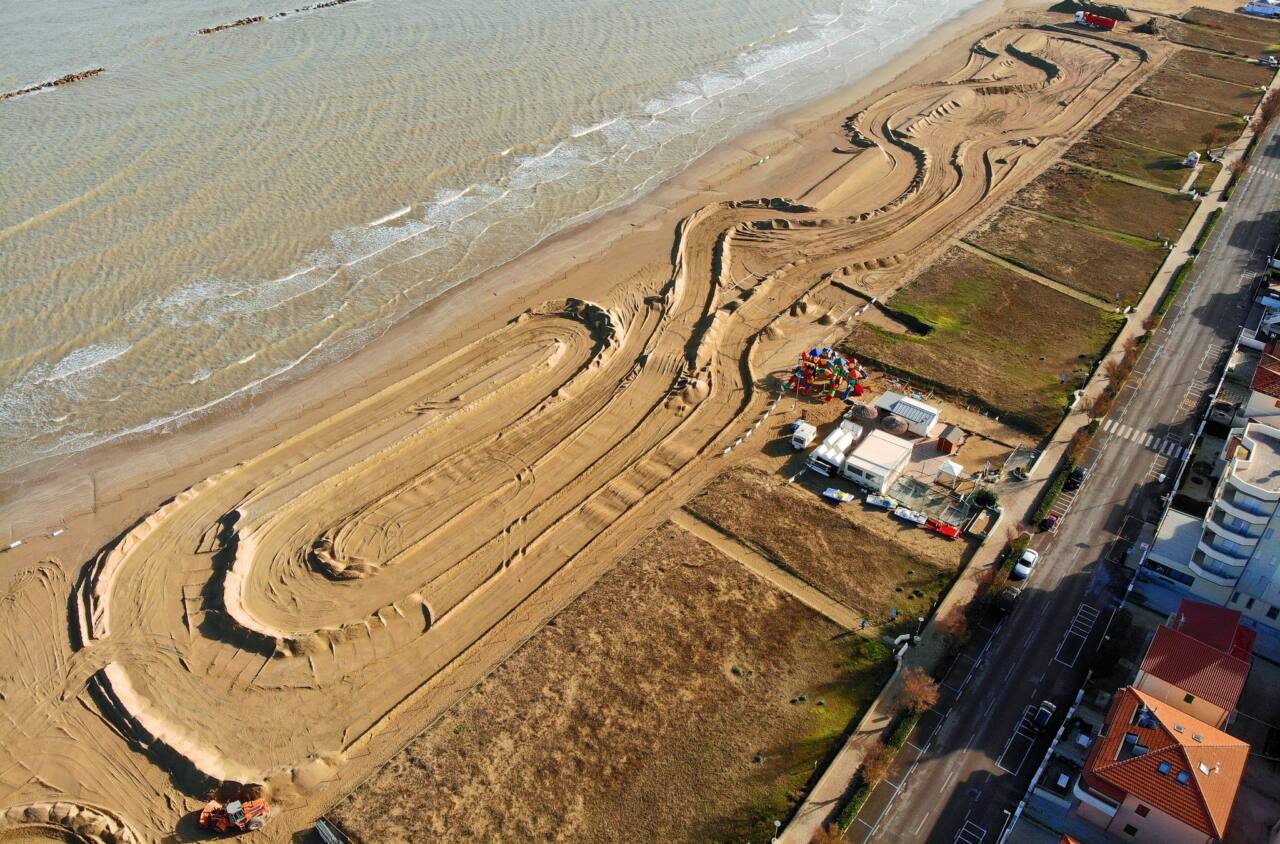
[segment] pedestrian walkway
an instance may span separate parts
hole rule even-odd
[[[1120,424],[1109,418],[1101,425],[1101,431],[1138,444],[1163,456],[1181,460],[1190,454],[1190,450],[1176,438],[1161,438],[1151,433],[1135,429],[1127,425]]]
[[[847,630],[856,630],[873,637],[878,636],[878,629],[869,625],[866,618],[802,579],[784,570],[770,560],[737,539],[683,509],[678,509],[671,515],[671,522],[740,563],[755,575],[767,581]]]

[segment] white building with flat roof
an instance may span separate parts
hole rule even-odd
[[[916,436],[929,437],[940,422],[941,411],[919,400],[893,392],[885,392],[875,402],[875,407],[900,418],[906,423],[909,431]]]
[[[911,442],[879,430],[874,430],[846,456],[842,473],[849,481],[878,494],[884,494],[901,473],[909,461],[913,447]]]

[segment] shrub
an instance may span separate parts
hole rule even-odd
[[[1049,513],[1062,491],[1068,474],[1075,467],[1071,461],[1066,461],[1057,473],[1044,495],[1031,520],[1031,524],[1039,524]]]
[[[928,710],[937,704],[939,697],[938,683],[920,667],[913,667],[906,670],[904,677],[903,697],[905,706],[912,712],[918,714]],[[967,635],[967,623],[962,613],[956,612],[949,616],[959,627],[959,635]]]
[[[899,720],[889,738],[888,745],[895,751],[900,749],[906,744],[907,740],[919,719],[920,715],[909,710],[903,710]]]
[[[1193,254],[1200,252],[1215,227],[1217,222],[1220,217],[1222,212],[1222,208],[1217,208],[1210,213],[1205,224],[1195,242],[1193,249]]]
[[[1163,317],[1171,307],[1194,264],[1194,258],[1189,258],[1175,273],[1168,288],[1158,304],[1155,313]]]
[[[973,503],[980,507],[993,507],[999,504],[999,500],[998,496],[994,491],[987,487],[983,487],[975,492],[972,497]]]
[[[842,830],[847,830],[853,823],[874,790],[874,785],[867,783],[860,773],[855,780],[856,785],[847,803],[841,810],[838,816],[838,822]]]

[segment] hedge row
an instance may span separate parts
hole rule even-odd
[[[1032,525],[1039,524],[1049,513],[1062,491],[1067,478],[1071,470],[1075,468],[1075,464],[1069,461],[1062,465],[1044,495],[1032,518]]]
[[[1216,208],[1209,214],[1205,224],[1195,242],[1193,249],[1193,254],[1198,254],[1202,249],[1217,223],[1222,213],[1223,208]]]
[[[1194,258],[1190,258],[1181,265],[1174,275],[1169,286],[1159,302],[1155,311],[1156,315],[1163,317],[1172,306],[1194,264]]]

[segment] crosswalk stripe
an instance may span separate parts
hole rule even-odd
[[[1149,448],[1153,446],[1156,441],[1155,437],[1148,432],[1144,437],[1143,443],[1144,447]]]
[[[1115,427],[1115,422],[1111,419],[1107,419],[1103,425],[1103,430],[1109,433],[1113,431]]]
[[[1121,425],[1117,433],[1123,438],[1127,439],[1132,431],[1127,425]]]
[[[1162,452],[1165,456],[1173,455],[1178,450],[1179,446],[1178,444],[1171,441],[1166,441],[1166,445]]]

